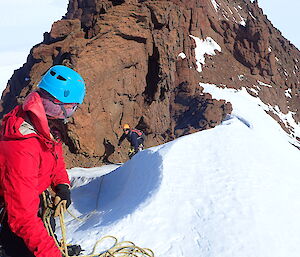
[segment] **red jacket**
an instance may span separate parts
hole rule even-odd
[[[39,205],[39,195],[50,186],[54,187],[58,184],[70,183],[66,170],[62,154],[62,145],[51,138],[46,115],[39,94],[33,91],[25,100],[23,106],[18,106],[5,116],[2,123],[2,127],[0,143],[0,196],[4,197],[6,207],[8,216],[8,223],[12,231],[17,235],[22,238],[30,251],[37,257],[61,257],[62,255],[56,245],[53,238],[49,236],[41,219],[37,216]]]

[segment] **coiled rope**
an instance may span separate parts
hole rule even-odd
[[[130,241],[126,241],[118,242],[117,238],[109,235],[110,236],[105,236],[100,239],[96,241],[95,245],[94,245],[92,253],[87,255],[77,255],[83,257],[97,257],[95,256],[102,257],[154,257],[154,253],[151,249],[138,247],[134,243]],[[46,228],[48,232],[54,239],[58,248],[59,248],[61,252],[64,257],[69,257],[68,252],[67,246],[66,232],[66,228],[64,220],[64,213],[67,211],[66,206],[66,201],[61,201],[56,207],[54,212],[52,208],[48,206],[44,211],[43,220]],[[50,221],[51,215],[58,216],[60,221],[60,225],[62,237],[59,243],[56,237],[51,226]],[[97,248],[105,239],[110,239],[114,241],[113,245],[108,249],[100,253],[95,253]],[[44,197],[44,201],[46,200]],[[75,216],[71,214],[73,217]]]

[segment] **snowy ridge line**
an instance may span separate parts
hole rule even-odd
[[[264,111],[265,115],[266,115],[268,120],[271,119],[275,123],[280,137],[287,137],[288,141],[292,144],[296,146],[300,146],[300,144],[296,137],[300,137],[300,127],[299,123],[296,123],[293,117],[294,113],[289,111],[287,114],[283,114],[280,110],[278,106],[272,106],[268,104],[263,103],[260,98],[251,96],[244,87],[240,90],[224,88],[220,88],[213,84],[209,84],[199,83],[204,88],[204,92],[210,93],[214,98],[219,99],[224,99],[232,103],[233,107],[233,115],[239,117],[252,116],[248,111],[252,109],[257,107]],[[269,111],[276,115],[283,123],[289,130],[292,134],[289,134],[283,130],[277,122],[269,115],[265,113]],[[241,99],[244,99],[248,106],[241,104]],[[269,85],[259,81],[262,86],[272,87]],[[253,90],[251,91],[258,93],[257,91]],[[250,121],[249,124],[254,123]],[[253,121],[255,119],[253,116]]]
[[[280,137],[275,123],[249,95],[240,92],[221,90],[212,86],[206,91],[213,91],[221,97],[232,98],[235,113],[220,125],[213,128],[181,137],[169,143],[140,152],[115,172],[111,172],[104,176],[97,209],[96,195],[99,190],[100,177],[96,178],[89,183],[72,191],[74,202],[71,207],[88,219],[83,224],[73,220],[67,222],[70,242],[82,245],[83,249],[91,249],[96,239],[106,235],[114,235],[121,240],[131,240],[139,245],[149,246],[154,252],[156,257],[184,257],[188,256],[233,257],[296,257],[300,249],[300,239],[297,235],[300,228],[298,214],[300,210],[300,194],[299,151],[288,143],[285,137]],[[86,213],[92,213],[88,218]]]
[[[131,240],[138,245],[150,247],[157,257],[183,257],[190,256],[229,257],[298,257],[300,251],[299,222],[300,200],[300,151],[291,145],[286,134],[274,119],[267,114],[260,99],[249,95],[245,88],[238,90],[222,88],[209,84],[201,84],[206,92],[211,93],[215,99],[224,99],[232,103],[233,111],[222,124],[212,128],[181,137],[165,144],[144,150],[116,170],[99,177],[100,173],[94,172],[95,177],[90,179],[89,183],[72,188],[72,213],[84,218],[84,223],[71,219],[67,220],[69,242],[80,245],[89,252],[97,239],[107,235],[113,235],[122,241]],[[71,171],[76,175],[76,169]]]
[[[67,170],[70,178],[71,183],[71,187],[74,188],[79,187],[85,185],[89,183],[96,178],[104,176],[109,173],[119,168],[121,164],[112,164],[108,165],[105,165],[101,167],[85,168],[78,167]]]

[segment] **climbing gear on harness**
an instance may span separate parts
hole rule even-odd
[[[57,65],[50,68],[47,72],[42,78],[38,85],[38,87],[43,89],[49,93],[54,97],[63,103],[77,103],[82,104],[85,94],[85,83],[82,77],[75,71],[65,66],[61,65]]]

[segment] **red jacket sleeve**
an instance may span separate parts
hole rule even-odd
[[[8,215],[8,223],[12,231],[17,235],[22,238],[30,251],[37,257],[61,257],[62,255],[55,244],[54,239],[50,236],[48,234],[41,219],[37,215],[39,206],[38,175],[39,160],[37,160],[38,150],[35,154],[34,146],[30,148],[30,152],[26,150],[26,146],[22,146],[22,143],[17,144],[14,148],[14,144],[10,145],[12,150],[7,151],[12,153],[7,156],[11,158],[11,162],[6,162],[6,167],[4,176],[2,177],[3,183],[4,196]]]
[[[54,187],[59,184],[70,184],[70,183],[67,171],[66,170],[65,164],[63,156],[62,144],[61,143],[57,143],[55,146],[55,149],[57,160],[55,169],[53,170],[52,181],[52,186]]]

